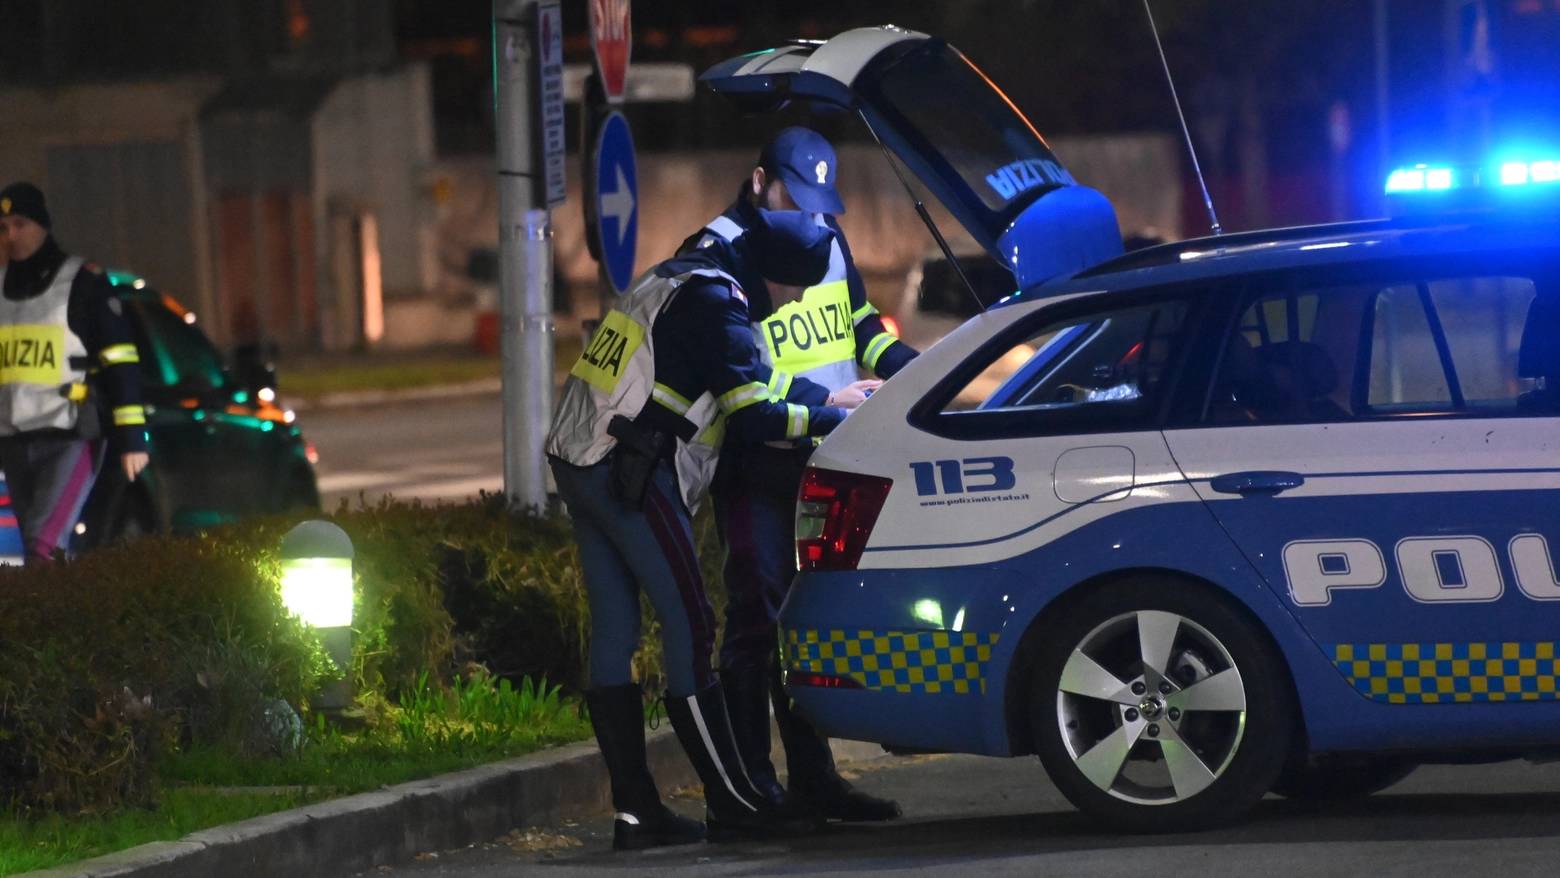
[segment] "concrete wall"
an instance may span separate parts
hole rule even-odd
[[[417,300],[437,286],[439,276],[429,174],[435,162],[430,77],[426,64],[417,63],[347,78],[328,97],[313,116],[313,203],[322,317],[337,315],[337,325],[323,321],[327,347],[345,347],[355,341],[354,327],[340,324],[342,297],[358,295],[356,290],[343,290],[335,262],[340,241],[332,232],[333,222],[345,214],[372,213],[377,221],[387,313],[387,345],[413,346],[438,340],[440,327],[432,325],[430,338],[406,338],[406,331],[430,323],[425,311],[406,328],[393,311],[398,300]]]
[[[143,83],[83,85],[65,87],[0,89],[0,187],[16,180],[31,180],[47,194],[58,193],[55,233],[65,247],[91,257],[151,274],[157,282],[171,285],[169,291],[200,312],[211,313],[215,295],[206,234],[206,205],[200,165],[199,108],[220,89],[221,81],[213,77],[194,77]],[[134,168],[119,168],[97,192],[66,194],[68,185],[80,189],[80,180],[52,180],[50,174],[50,149],[55,148],[56,169],[81,167],[79,162],[59,161],[61,153],[114,147],[85,151],[111,160],[118,151],[129,157],[144,152],[184,155],[186,168],[164,169],[155,184],[160,209],[171,205],[189,214],[176,241],[160,240],[148,255],[140,255],[133,236],[124,235],[126,222],[147,224],[145,184]],[[103,211],[124,218],[125,222],[88,222],[87,208],[94,197],[101,199]]]
[[[1052,147],[1081,183],[1099,189],[1115,204],[1124,234],[1153,233],[1171,240],[1181,236],[1181,166],[1176,140],[1168,135],[1150,133],[1050,140]],[[935,246],[882,154],[873,146],[847,145],[839,149],[839,186],[848,211],[840,220],[873,297],[885,303],[897,299],[910,266]],[[639,155],[638,169],[641,204],[636,273],[669,256],[681,241],[728,206],[757,158],[752,150]],[[435,175],[449,195],[437,209],[438,249],[443,270],[432,288],[439,296],[466,299],[481,295],[481,287],[460,274],[471,247],[496,247],[497,220],[493,161],[487,158],[440,162]],[[559,272],[578,293],[594,289],[598,270],[587,249],[582,221],[578,157],[571,157],[568,170],[570,197],[553,215],[555,258]],[[937,223],[954,246],[973,246],[968,235],[932,200],[922,194]],[[587,316],[594,316],[594,300],[577,303]]]

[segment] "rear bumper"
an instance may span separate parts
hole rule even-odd
[[[1015,592],[997,571],[960,575],[948,570],[872,570],[800,574],[793,584],[779,621],[784,668],[845,679],[852,688],[787,685],[797,710],[830,736],[923,749],[1001,755],[1007,753],[1003,717],[1005,668],[1010,645],[1003,642],[1004,598]]]

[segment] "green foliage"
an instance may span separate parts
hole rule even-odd
[[[121,850],[154,841],[173,840],[198,830],[304,805],[324,797],[322,793],[292,792],[277,794],[235,794],[199,789],[170,789],[163,792],[156,810],[130,809],[99,819],[81,819],[58,814],[45,815],[33,820],[0,820],[0,876],[52,867]]]
[[[560,518],[514,517],[491,496],[473,504],[432,506],[384,502],[327,516],[350,534],[356,549],[357,598],[352,674],[367,730],[351,735],[313,725],[298,751],[299,715],[309,716],[309,699],[335,672],[313,636],[280,606],[276,546],[298,517],[257,518],[190,536],[154,536],[47,567],[0,571],[0,794],[17,814],[98,813],[156,803],[156,767],[179,763],[169,755],[220,754],[220,759],[313,778],[334,777],[327,763],[390,759],[416,775],[418,760],[470,761],[577,738],[588,732],[562,696],[585,685],[588,612],[568,523]],[[659,666],[659,645],[642,650],[647,675]],[[490,662],[499,680],[473,667],[473,659]],[[552,687],[513,682],[528,678],[557,681]]]

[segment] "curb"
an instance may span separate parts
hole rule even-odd
[[[25,874],[16,878],[172,878],[273,878],[280,875],[344,875],[411,860],[417,853],[452,849],[492,841],[511,830],[593,816],[611,811],[608,778],[595,743],[588,741],[518,758],[202,830],[175,841],[154,842],[101,857]],[[699,782],[670,728],[647,732],[648,763],[664,794]],[[858,761],[883,755],[879,745],[830,740],[838,762]]]

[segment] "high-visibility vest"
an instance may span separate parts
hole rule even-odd
[[[679,288],[694,276],[722,279],[739,288],[733,277],[716,269],[697,269],[669,278],[658,277],[653,270],[641,276],[604,318],[565,381],[545,451],[575,466],[589,466],[600,462],[618,441],[607,433],[608,424],[616,414],[635,419],[651,398],[690,421],[695,429],[693,441],[677,440],[675,461],[682,497],[689,510],[697,510],[713,478],[725,425],[715,398],[708,390],[692,402],[655,382],[653,327]]]
[[[857,381],[855,325],[858,318],[852,311],[845,258],[839,240],[832,243],[828,272],[820,283],[805,290],[801,299],[783,306],[767,317],[750,324],[761,358],[775,371],[789,377],[804,377],[833,391],[838,391]],[[745,229],[728,217],[720,216],[705,226],[706,233],[729,241],[741,236]],[[819,226],[827,226],[822,214],[815,214],[814,218]],[[874,312],[864,309],[861,317]]]
[[[0,295],[0,437],[42,429],[71,430],[77,425],[80,401],[85,400],[88,354],[85,344],[69,327],[67,315],[72,284],[85,260],[71,256],[61,265],[48,287],[41,294],[17,302]],[[4,284],[7,268],[0,265],[0,285]]]

